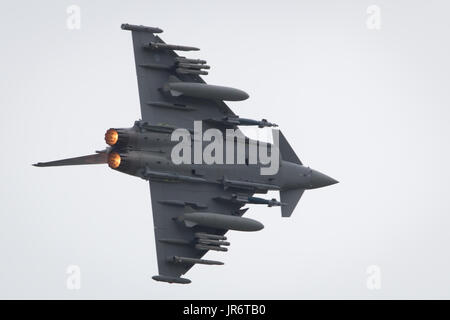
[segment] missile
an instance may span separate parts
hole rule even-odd
[[[267,127],[278,127],[278,125],[267,121],[266,119],[262,119],[261,121],[253,120],[254,119],[239,118],[240,125],[247,126],[251,126],[256,125],[260,128]]]
[[[185,257],[173,256],[168,259],[170,263],[171,262],[175,263],[192,264],[196,264],[215,265],[223,265],[224,263],[219,261],[202,259],[193,258]]]
[[[198,239],[198,243],[200,244],[213,245],[221,246],[221,245],[225,246],[229,246],[230,244],[230,242],[223,241],[217,240],[202,239]]]
[[[226,248],[224,248],[216,246],[202,245],[198,244],[194,247],[198,250],[205,250],[205,251],[210,250],[217,251],[226,252],[229,250]]]
[[[158,42],[150,42],[149,44],[149,48],[154,49],[172,50],[185,51],[198,51],[201,49],[194,47],[186,46],[169,44]]]
[[[234,188],[250,190],[257,191],[265,192],[268,190],[280,190],[279,186],[268,184],[244,181],[236,180],[231,180],[224,178],[221,180],[225,189],[230,188]]]
[[[218,119],[206,119],[204,120],[218,123],[222,123],[223,125],[233,127],[238,125],[247,126],[258,126],[259,128],[268,127],[276,127],[279,125],[272,123],[268,122],[266,119],[262,119],[261,121],[250,119],[235,117],[227,117],[229,116]]]
[[[143,174],[144,179],[152,179],[170,180],[174,180],[192,182],[207,182],[205,179],[201,178],[182,175],[181,175],[174,173],[167,173],[149,170],[147,167]]]
[[[249,197],[248,199],[248,203],[255,204],[267,204],[269,208],[270,207],[275,206],[280,206],[285,204],[278,201],[275,199],[267,199],[256,197]]]
[[[244,204],[265,204],[269,206],[268,207],[285,205],[286,204],[280,202],[275,199],[266,199],[258,197],[249,197],[248,195],[244,194],[233,194],[229,197],[221,196],[213,198],[215,200],[228,202]]]
[[[214,197],[213,199],[217,201],[229,202],[233,203],[246,204],[249,202],[248,199],[249,198],[248,195],[244,194],[231,194],[233,195],[228,197],[226,196],[222,196]]]
[[[210,66],[205,64],[197,64],[187,63],[179,62],[178,65],[181,68],[201,69],[210,69]]]
[[[207,205],[200,203],[188,201],[174,200],[159,200],[161,201],[157,201],[162,204],[176,206],[185,207],[189,206],[193,208],[202,209],[207,209]]]
[[[227,240],[227,237],[225,236],[212,234],[202,233],[195,233],[195,237],[200,239],[204,239],[221,240]]]
[[[197,59],[191,59],[183,57],[179,56],[181,57],[175,57],[175,61],[182,63],[202,64],[206,64],[207,62],[208,61]]]
[[[165,90],[169,92],[174,96],[178,96],[183,95],[193,97],[213,100],[236,101],[240,101],[249,98],[249,95],[245,92],[241,90],[229,87],[213,85],[206,84],[202,83],[182,82],[168,82],[164,87]]]
[[[170,126],[166,125],[152,125],[145,121],[135,121],[135,127],[139,129],[142,133],[145,129],[145,131],[149,131],[163,133],[171,133],[178,128]]]
[[[186,69],[184,68],[176,68],[175,71],[179,74],[187,74],[204,75],[208,75],[208,72],[203,70]]]
[[[238,117],[224,117],[220,119],[213,119],[215,118],[210,119],[206,119],[203,121],[206,121],[216,123],[220,123],[228,127],[233,127],[241,124]]]
[[[258,221],[251,219],[238,216],[206,212],[192,212],[184,214],[178,218],[179,221],[183,221],[187,227],[192,227],[198,225],[214,228],[222,229],[226,230],[249,231],[258,231],[264,228],[263,224]]]
[[[147,63],[145,64],[140,64],[139,67],[152,69],[161,70],[169,70],[173,67],[167,65],[161,64]]]

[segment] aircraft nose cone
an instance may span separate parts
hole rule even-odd
[[[324,187],[338,183],[338,181],[318,171],[314,170],[312,170],[311,174],[310,185],[310,189],[312,189]]]

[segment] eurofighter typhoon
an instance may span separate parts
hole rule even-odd
[[[154,280],[172,283],[190,284],[190,279],[181,277],[195,264],[222,265],[222,262],[201,258],[210,250],[226,252],[230,244],[225,235],[228,230],[247,231],[259,231],[264,226],[256,220],[243,217],[248,208],[241,209],[244,205],[259,204],[271,207],[280,206],[282,217],[290,217],[305,190],[323,187],[337,183],[335,179],[303,165],[279,129],[272,129],[273,145],[250,139],[239,130],[239,126],[277,127],[269,121],[240,118],[223,101],[245,101],[249,96],[244,91],[228,87],[206,84],[200,75],[207,75],[210,68],[204,60],[187,58],[176,53],[200,50],[194,47],[168,44],[155,34],[163,32],[159,28],[122,24],[121,29],[131,31],[133,42],[141,110],[141,120],[135,121],[131,128],[112,128],[107,130],[105,138],[108,148],[90,155],[48,162],[33,164],[38,167],[96,164],[108,164],[111,169],[148,180],[151,194],[156,250],[159,274],[152,276]],[[265,194],[270,190],[279,190],[280,199],[266,199],[254,194]]]

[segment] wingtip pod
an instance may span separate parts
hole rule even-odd
[[[191,280],[186,278],[176,277],[167,276],[161,275],[156,275],[152,277],[153,280],[163,282],[172,283],[183,284],[187,284],[191,283]]]
[[[151,27],[140,25],[134,25],[126,23],[120,25],[122,30],[136,31],[140,31],[154,33],[162,33],[163,31],[162,29],[155,27]]]

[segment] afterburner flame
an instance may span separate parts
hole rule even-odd
[[[119,134],[118,136],[118,132],[114,129],[109,129],[105,134],[105,140],[108,145],[112,146],[116,144],[118,140]]]
[[[115,152],[113,152],[109,154],[108,159],[108,164],[111,168],[115,169],[119,167],[121,162],[121,158],[119,154]]]

